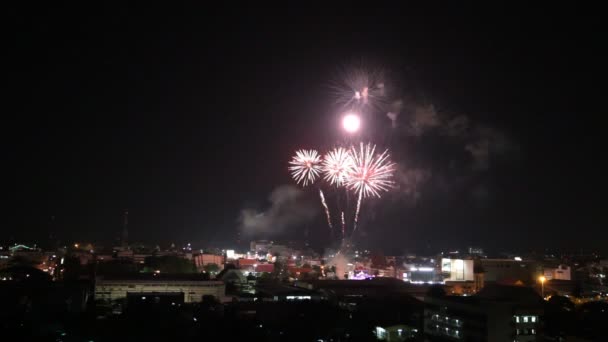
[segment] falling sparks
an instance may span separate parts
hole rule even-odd
[[[358,198],[356,210],[354,219],[353,232],[353,233],[356,231],[358,224],[359,215],[361,206],[363,192],[359,192],[359,196]]]
[[[321,166],[320,164],[321,158],[316,150],[298,150],[295,155],[289,163],[291,166],[288,168],[297,184],[302,183],[304,187],[309,184],[313,184],[319,176],[321,172]]]
[[[342,236],[344,239],[345,235],[345,230],[346,224],[344,212],[343,210],[341,213],[342,230]]]
[[[351,148],[352,167],[348,171],[347,179],[346,183],[349,189],[353,190],[358,194],[360,199],[371,196],[380,197],[380,193],[389,190],[393,185],[392,179],[395,166],[389,159],[388,149],[379,155],[375,154],[375,145],[361,143],[358,150],[354,147]],[[357,206],[360,207],[360,202]]]
[[[322,165],[322,170],[324,174],[324,179],[331,184],[339,187],[345,184],[348,170],[352,168],[352,159],[347,149],[340,147],[338,147],[327,153],[324,157]]]
[[[329,227],[331,231],[333,228],[331,221],[331,218],[329,209],[326,202],[325,197],[322,190],[320,189],[319,188],[319,193],[321,201],[322,204],[325,210]]]

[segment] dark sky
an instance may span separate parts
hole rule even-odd
[[[371,245],[390,249],[426,245],[442,247],[476,245],[498,248],[558,247],[575,249],[605,247],[608,236],[604,212],[603,128],[597,115],[603,113],[605,92],[603,41],[599,12],[580,8],[505,8],[443,7],[425,10],[406,7],[356,7],[275,8],[271,7],[194,8],[110,7],[32,7],[8,9],[7,61],[4,65],[8,89],[3,118],[5,211],[0,240],[44,238],[50,231],[64,239],[110,240],[119,234],[122,209],[129,208],[131,237],[139,241],[190,241],[225,244],[234,239],[241,210],[250,206],[263,210],[270,193],[279,185],[292,184],[285,166],[295,148],[329,145],[335,138],[337,109],[329,87],[339,70],[354,63],[384,70],[394,98],[406,103],[397,129],[376,131],[378,141],[386,141],[400,163],[424,174],[413,194],[402,189],[368,205],[364,231]],[[432,106],[440,120],[422,134],[412,134],[406,128],[415,121],[415,109]],[[469,127],[466,137],[447,137],[445,131],[452,119],[465,116]],[[470,145],[488,140],[490,154],[482,167],[476,166]],[[321,230],[322,216],[306,227]],[[301,227],[294,227],[284,235],[296,238]],[[379,126],[388,123],[384,112],[378,114]]]

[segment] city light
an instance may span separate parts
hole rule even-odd
[[[544,300],[544,282],[546,281],[546,277],[542,275],[538,278],[541,283],[541,295],[543,298]]]
[[[412,271],[417,271],[426,272],[430,272],[434,270],[434,268],[430,267],[413,267],[409,269]]]

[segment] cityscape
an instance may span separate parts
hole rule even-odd
[[[597,254],[547,254],[541,253],[488,255],[481,247],[472,247],[432,253],[390,256],[353,246],[320,254],[304,244],[291,241],[254,240],[243,249],[202,248],[189,244],[164,247],[128,243],[128,227],[125,223],[119,245],[104,247],[87,242],[77,242],[51,249],[21,244],[3,245],[0,250],[0,278],[3,296],[5,329],[28,339],[89,340],[112,340],[117,329],[137,338],[191,340],[206,338],[230,340],[253,338],[257,340],[377,340],[381,341],[496,340],[536,341],[554,336],[568,340],[596,340],[602,336],[608,302],[608,259]],[[151,321],[158,321],[162,326],[148,327]],[[302,329],[302,324],[311,324],[312,328]],[[212,329],[218,325],[227,329]]]
[[[330,7],[223,4],[178,7],[125,4],[113,6],[50,4],[32,7],[13,4],[9,9],[9,107],[16,109],[6,121],[5,203],[0,238],[0,335],[3,341],[317,341],[492,341],[605,341],[608,334],[608,239],[601,186],[604,181],[603,125],[594,122],[602,107],[598,73],[605,63],[601,50],[600,10],[507,7],[488,10],[465,4],[445,4],[422,9],[401,2]]]

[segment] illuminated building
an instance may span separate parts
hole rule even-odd
[[[409,272],[403,273],[404,280],[411,282],[410,283],[419,284],[428,283],[426,284],[439,283],[442,281],[438,275],[434,267],[424,266],[409,266]]]
[[[192,258],[198,270],[202,270],[206,265],[211,264],[215,264],[222,268],[224,264],[224,257],[219,255],[209,254],[195,254]]]
[[[203,280],[199,275],[186,275],[138,274],[136,275],[131,275],[108,277],[97,277],[95,284],[95,296],[96,300],[107,301],[113,301],[127,298],[128,294],[140,294],[144,297],[146,293],[158,293],[182,295],[185,303],[200,302],[203,295],[211,295],[219,299],[223,298],[225,294],[225,284],[221,281],[217,281]]]
[[[441,261],[441,270],[445,281],[474,281],[474,260],[456,259],[443,258]]]
[[[474,247],[469,247],[468,252],[471,255],[483,256],[484,254],[484,252],[482,248]]]
[[[518,341],[535,341],[540,340],[540,318],[543,313],[543,300],[532,288],[517,286],[489,285],[475,295],[463,297],[459,296],[425,297],[424,320],[424,334],[428,341],[458,340],[465,341]]]
[[[571,267],[564,265],[558,265],[553,267],[549,266],[543,266],[543,274],[547,280],[571,280]]]
[[[385,326],[387,327],[375,326],[374,334],[378,340],[383,341],[391,342],[396,341],[404,341],[413,340],[417,337],[418,333],[418,329],[410,326],[401,324],[402,325]]]

